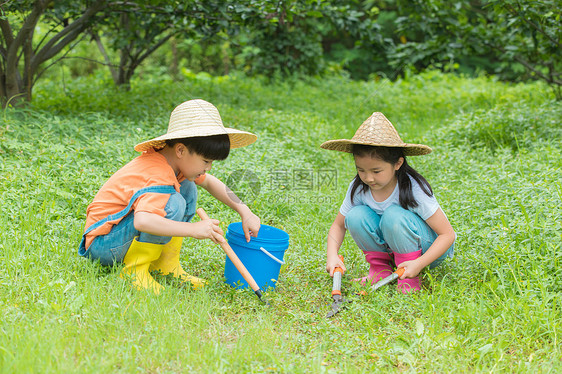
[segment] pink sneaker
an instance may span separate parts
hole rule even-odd
[[[353,280],[361,283],[361,285],[365,285],[368,281],[372,284],[385,277],[392,274],[392,258],[390,254],[386,252],[364,251],[366,261],[370,264],[369,275],[364,277],[355,279]]]
[[[420,291],[421,287],[419,276],[414,278],[398,279],[397,283],[397,287],[402,293],[407,294],[411,292]],[[397,265],[403,262],[408,261],[414,260],[421,257],[422,252],[420,249],[419,251],[403,254],[398,253],[394,252],[395,261]]]

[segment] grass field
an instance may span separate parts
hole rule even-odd
[[[354,82],[339,78],[271,83],[237,76],[222,78],[197,77],[178,82],[150,76],[139,77],[130,92],[117,92],[102,79],[46,82],[36,88],[34,102],[29,108],[4,110],[0,127],[0,369],[1,373],[121,372],[178,373],[350,373],[373,372],[513,372],[554,373],[562,371],[562,181],[561,128],[562,106],[542,84],[509,85],[486,78],[469,79],[431,72],[395,82]],[[252,171],[260,181],[259,191],[240,182],[235,188],[265,223],[281,228],[291,236],[277,288],[266,295],[272,306],[263,308],[251,291],[232,289],[223,282],[224,253],[211,241],[184,240],[181,262],[187,271],[210,281],[200,292],[180,287],[170,278],[157,278],[167,287],[160,296],[134,291],[118,276],[120,267],[105,268],[76,256],[88,204],[107,177],[135,156],[134,144],[165,132],[170,111],[178,104],[191,98],[202,98],[216,104],[226,125],[258,133],[258,143],[233,151],[227,160],[215,163],[211,173],[228,182],[240,171]],[[428,180],[457,233],[456,258],[423,274],[424,291],[404,296],[391,286],[358,298],[352,279],[367,272],[367,265],[349,235],[341,248],[349,270],[343,278],[343,293],[354,302],[332,319],[325,318],[330,303],[331,279],[325,272],[325,237],[354,173],[351,156],[318,148],[324,140],[351,137],[356,129],[373,111],[383,111],[407,142],[423,142],[435,149],[431,155],[408,159]],[[225,226],[239,217],[202,190],[199,205]]]

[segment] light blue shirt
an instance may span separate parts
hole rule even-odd
[[[355,206],[362,205],[366,205],[373,209],[377,214],[382,215],[387,208],[392,205],[400,205],[399,200],[399,188],[398,183],[389,197],[385,200],[381,202],[376,202],[369,188],[362,190],[361,186],[356,189],[354,198],[352,204],[351,197],[352,181],[349,185],[345,198],[340,208],[340,213],[344,216]],[[441,207],[434,196],[429,196],[423,191],[418,183],[414,179],[410,177],[413,195],[418,205],[416,208],[409,208],[409,210],[419,215],[425,221],[430,217]]]

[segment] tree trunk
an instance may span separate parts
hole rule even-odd
[[[32,10],[24,20],[20,29],[15,38],[10,24],[8,19],[0,19],[0,27],[6,44],[2,56],[5,68],[5,76],[3,80],[4,85],[3,90],[3,95],[1,99],[3,109],[9,105],[16,106],[29,99],[28,94],[29,90],[25,88],[25,84],[18,69],[21,55],[19,51],[23,48],[25,65],[29,63],[29,44],[33,36],[33,32],[39,19],[52,0],[36,1]]]
[[[179,71],[179,60],[177,46],[177,42],[176,38],[171,38],[170,41],[171,50],[172,54],[172,60],[170,66],[170,73],[175,81],[178,79]]]
[[[120,59],[117,77],[117,81],[115,81],[116,86],[121,87],[128,91],[130,88],[130,79],[128,79],[128,73],[129,59],[130,61],[129,54],[129,47],[126,47],[120,50]]]
[[[104,59],[105,63],[108,67],[112,76],[112,78],[115,84],[117,84],[119,74],[117,70],[113,64],[112,66],[111,60],[99,36],[94,30],[90,32],[98,47],[98,48]]]
[[[17,106],[32,99],[32,89],[36,79],[42,73],[39,71],[41,64],[56,56],[65,47],[74,41],[87,27],[92,17],[106,6],[107,0],[96,0],[89,6],[79,18],[67,25],[59,32],[55,34],[42,46],[38,46],[34,52],[32,43],[34,30],[39,20],[47,8],[53,4],[55,0],[36,0],[33,5],[33,9],[25,16],[20,29],[14,37],[8,18],[0,18],[0,27],[5,45],[0,47],[0,55],[4,67],[0,81],[1,86],[0,93],[0,100],[4,109],[7,105]],[[19,64],[22,55],[24,59],[23,64]]]

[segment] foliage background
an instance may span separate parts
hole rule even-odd
[[[271,78],[340,74],[354,79],[387,78],[392,80],[430,68],[473,76],[490,74],[512,82],[535,80],[545,81],[553,88],[556,99],[562,99],[562,73],[562,5],[559,0],[536,1],[504,0],[463,1],[373,0],[281,0],[210,1],[140,0],[121,2],[106,0],[71,1],[35,0],[16,1],[8,0],[0,5],[0,98],[4,107],[31,100],[33,85],[46,74],[45,70],[65,63],[76,77],[102,68],[110,70],[115,85],[128,89],[133,75],[144,69],[164,70],[176,78],[180,73],[203,72],[215,75],[226,75],[234,71]]]

